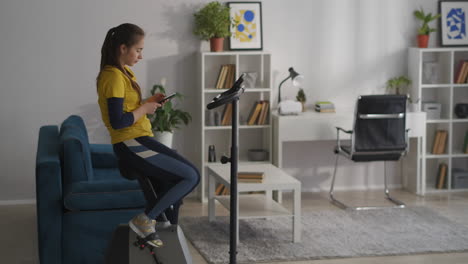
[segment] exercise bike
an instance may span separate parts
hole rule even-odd
[[[149,263],[164,264],[191,264],[192,260],[187,243],[186,239],[181,229],[178,225],[178,213],[180,204],[176,204],[169,208],[157,218],[157,224],[156,228],[161,239],[164,243],[164,246],[157,248],[149,245],[145,239],[137,236],[130,227],[126,224],[119,225],[113,234],[109,248],[105,257],[105,264],[145,264]],[[240,95],[245,91],[242,85],[244,75],[243,73],[234,84],[232,88],[216,96],[207,106],[208,109],[213,109],[232,102],[232,138],[231,157],[229,158],[224,156],[220,159],[223,164],[231,162],[231,208],[237,208],[237,177],[238,155],[238,102]],[[128,179],[139,179],[140,184],[147,184],[153,191],[154,196],[157,197],[154,187],[146,176],[139,174],[135,168],[129,168],[127,164],[119,160],[119,169],[122,175]],[[237,215],[236,210],[231,210],[230,223],[230,264],[236,263],[237,245],[236,235],[237,229],[235,222]]]
[[[178,203],[165,210],[165,212],[158,216],[156,227],[159,236],[165,245],[158,248],[151,245],[145,239],[140,237],[126,224],[120,224],[114,232],[105,257],[105,264],[192,264],[192,259],[184,233],[178,224],[178,214],[181,203]],[[122,175],[128,179],[138,179],[140,183],[148,186],[152,191],[155,199],[157,196],[156,191],[150,180],[145,176],[133,168],[129,168],[127,164],[119,160],[119,169]]]

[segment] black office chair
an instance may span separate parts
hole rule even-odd
[[[354,130],[345,130],[337,126],[337,144],[334,150],[336,156],[335,167],[329,194],[332,203],[343,209],[361,210],[382,208],[373,206],[365,206],[351,207],[334,198],[333,192],[339,156],[342,155],[351,160],[358,162],[383,161],[397,161],[406,154],[409,148],[408,133],[409,129],[405,127],[407,95],[370,95],[368,96],[360,96],[357,101],[355,112],[354,126]],[[387,185],[387,176],[385,170],[384,173],[385,194],[387,199],[396,205],[395,207],[402,208],[406,207],[404,203],[391,197]],[[349,134],[351,138],[350,145],[343,145],[340,139],[340,131]]]

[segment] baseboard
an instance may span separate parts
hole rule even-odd
[[[378,185],[364,186],[361,185],[357,186],[336,186],[334,187],[334,191],[356,191],[375,190],[384,189],[384,185]],[[323,188],[313,188],[301,189],[302,192],[322,192],[324,191],[329,192],[329,187],[328,185],[327,189]],[[396,184],[392,185],[388,185],[389,190],[394,189],[401,189],[403,185],[399,184]]]
[[[36,204],[36,200],[34,199],[28,199],[24,200],[0,200],[0,206],[5,205],[21,205]]]

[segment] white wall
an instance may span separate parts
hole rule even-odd
[[[208,1],[188,1],[143,0],[125,1],[106,0],[98,1],[10,0],[0,2],[0,120],[2,135],[0,142],[0,200],[26,200],[35,198],[35,161],[39,126],[50,124],[60,124],[69,114],[79,114],[84,117],[92,142],[108,143],[107,133],[101,122],[96,100],[95,80],[100,59],[100,48],[107,30],[126,21],[140,25],[147,33],[143,61],[134,67],[139,83],[146,91],[163,77],[168,79],[168,88],[187,95],[183,107],[194,114],[194,122],[176,135],[176,148],[191,160],[196,160],[197,149],[199,112],[196,101],[198,94],[196,53],[209,47],[191,34],[194,11]],[[358,94],[381,92],[387,79],[406,72],[406,47],[415,46],[416,22],[411,12],[421,6],[434,13],[437,9],[437,0],[264,0],[262,4],[264,49],[273,53],[273,76],[275,87],[286,75],[288,67],[292,66],[307,78],[304,86],[309,103],[318,100],[332,100],[338,106],[352,106]],[[317,189],[328,184],[333,159],[331,142],[286,144],[284,164],[287,170],[303,182],[304,189]],[[369,186],[382,184],[380,179],[365,175],[359,182],[339,181],[338,186]],[[349,165],[352,172],[360,172],[369,175],[381,167],[363,168]],[[282,93],[292,99],[297,90],[284,85]],[[437,35],[432,34],[433,46]]]

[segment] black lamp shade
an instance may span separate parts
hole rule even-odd
[[[294,67],[290,67],[289,70],[290,75],[291,79],[297,78],[296,77],[300,74],[296,72],[293,68]]]

